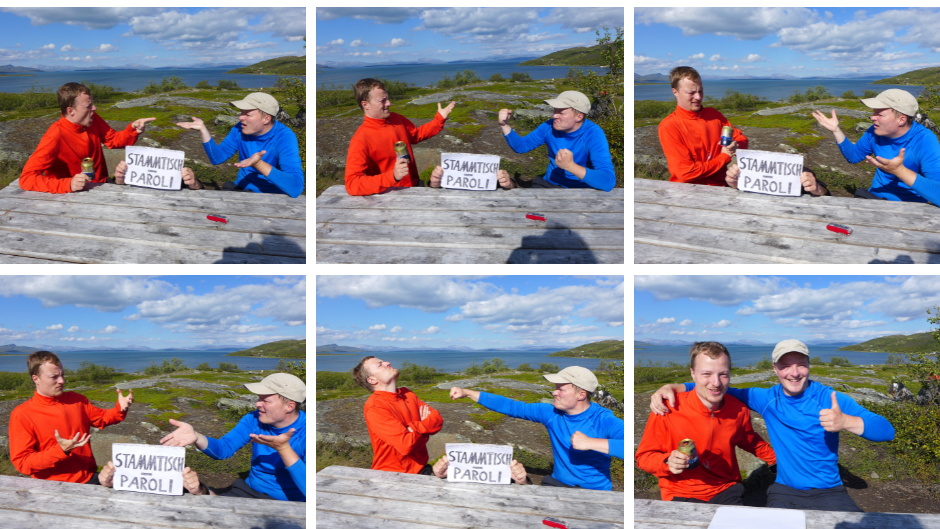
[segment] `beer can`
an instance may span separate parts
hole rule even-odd
[[[89,177],[91,179],[95,178],[94,163],[92,158],[84,158],[81,163],[82,169],[82,173]]]
[[[410,157],[408,151],[407,145],[404,141],[399,141],[394,144],[394,148],[396,152],[398,159],[405,159],[410,160]]]
[[[730,126],[723,126],[721,131],[721,135],[720,142],[722,146],[727,146],[731,144],[733,140],[733,128]]]
[[[698,465],[699,461],[694,441],[690,438],[681,440],[677,449],[681,453],[687,455],[690,459],[688,469],[695,469]]]

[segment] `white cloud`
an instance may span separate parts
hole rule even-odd
[[[657,319],[656,323],[665,324],[673,323],[676,321],[674,317],[665,317],[663,318]]]
[[[433,325],[428,328],[419,332],[419,334],[437,334],[441,329]]]
[[[120,51],[118,48],[110,44],[102,44],[96,48],[93,48],[88,51],[95,52],[103,53],[110,52],[116,52]]]
[[[688,319],[684,319],[686,320],[681,321],[679,325],[682,326],[688,326],[693,324],[692,320]]]
[[[34,7],[14,7],[1,10],[30,18],[32,26],[40,26],[58,23],[83,27],[87,29],[109,29],[119,24],[126,23],[133,17],[139,15],[155,14],[163,10],[162,8],[110,7],[58,7],[54,8]]]
[[[659,301],[683,298],[699,301],[706,301],[721,306],[733,306],[761,295],[775,293],[784,289],[788,283],[778,278],[764,278],[744,276],[635,276],[634,288],[651,292]]]
[[[747,63],[760,62],[765,62],[768,60],[762,57],[758,54],[749,54],[748,56],[739,60],[739,62]]]
[[[622,321],[618,321],[620,322],[609,322],[606,324],[610,327],[620,327],[624,325],[624,322]]]
[[[492,284],[438,276],[423,277],[419,282],[412,276],[317,276],[317,296],[333,298],[343,296],[364,300],[369,308],[377,308],[387,306],[400,306],[406,308],[415,308],[425,312],[443,312],[453,307],[475,300],[484,299],[491,296],[495,289]]]
[[[79,326],[72,326],[66,331],[69,332],[79,332],[80,330]]]
[[[388,42],[383,44],[380,46],[387,47],[399,47],[406,46],[410,45],[410,43],[400,38],[393,38]]]
[[[713,54],[709,59],[709,61],[715,62],[716,61],[726,61],[730,59],[723,57],[719,54]]]
[[[379,24],[399,24],[410,18],[418,16],[425,8],[401,8],[395,7],[391,8],[357,7],[346,8],[342,7],[322,7],[316,9],[316,19],[326,21],[344,17],[362,20],[371,20]]]
[[[0,276],[0,295],[7,297],[18,295],[40,300],[44,308],[72,305],[85,308],[92,308],[105,312],[115,312],[137,304],[143,301],[161,299],[176,291],[175,287],[165,281],[138,277],[131,278],[115,276]]]
[[[368,44],[359,39],[355,39],[350,43],[350,47],[360,47],[368,45]]]
[[[577,33],[589,32],[606,25],[611,26],[611,21],[618,20],[626,20],[623,7],[594,7],[587,9],[580,7],[558,7],[551,10],[548,16],[539,19],[539,23],[547,26],[557,24],[564,28],[573,30]]]
[[[100,334],[112,334],[118,332],[118,327],[110,325],[108,325],[105,329],[97,331],[96,332]]]
[[[330,42],[329,44],[334,45],[341,45],[345,43],[343,39],[341,37]]]
[[[688,59],[696,60],[697,59],[704,59],[705,56],[704,53],[697,53],[699,54],[695,54],[688,57]]]
[[[56,324],[46,327],[46,330],[60,330],[64,328],[62,324]]]
[[[55,44],[53,43],[51,43],[40,47],[39,49],[44,50],[51,50],[55,49]]]
[[[60,50],[62,52],[66,52],[75,51],[79,50],[79,48],[75,47],[70,43],[61,47]]]
[[[378,324],[369,327],[369,330],[384,330],[386,329],[386,325],[384,324]]]
[[[709,327],[716,328],[724,328],[729,326],[733,323],[732,322],[728,320],[723,319],[718,322],[710,325],[709,326]]]
[[[395,333],[403,331],[401,326],[394,326],[390,331],[390,332]]]
[[[683,36],[693,36],[711,33],[721,36],[732,36],[739,40],[757,40],[787,28],[801,28],[819,19],[817,12],[804,8],[782,7],[761,7],[753,8],[731,7],[724,8],[713,7],[634,8],[634,23],[650,25],[657,22],[682,29]]]

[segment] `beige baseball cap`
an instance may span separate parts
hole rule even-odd
[[[810,355],[807,346],[799,340],[793,339],[788,339],[778,343],[773,351],[772,358],[773,363],[776,364],[781,357],[790,352],[797,352],[806,355],[809,359]]]
[[[585,368],[577,366],[572,366],[561,370],[558,374],[544,375],[542,376],[551,383],[560,384],[570,383],[592,393],[596,390],[598,383],[597,379],[591,371]]]
[[[272,116],[276,116],[280,107],[276,99],[267,93],[250,93],[244,100],[230,102],[230,104],[242,110],[247,110],[258,109]]]
[[[301,403],[305,401],[305,383],[297,377],[287,373],[276,373],[268,376],[258,383],[244,384],[244,387],[249,391],[255,394],[260,395],[278,394],[296,402]]]
[[[872,109],[890,108],[909,116],[914,116],[917,112],[919,107],[916,98],[907,91],[899,89],[889,89],[882,92],[874,98],[865,99],[861,99],[862,103]]]
[[[561,93],[558,97],[554,99],[544,100],[546,104],[550,105],[554,108],[572,108],[584,114],[588,114],[591,108],[591,103],[588,97],[582,93],[577,91],[566,91]]]

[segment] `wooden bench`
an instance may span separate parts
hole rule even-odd
[[[622,187],[608,192],[591,189],[521,189],[481,192],[427,188],[396,188],[382,194],[362,197],[347,195],[344,186],[332,186],[317,198],[317,262],[322,263],[569,263],[574,264],[607,263],[620,264],[624,262],[624,196]],[[527,213],[541,213],[547,218],[544,222],[525,218]]]
[[[317,473],[316,500],[316,527],[351,529],[428,529],[436,527],[463,528],[511,529],[545,527],[541,521],[548,516],[558,518],[576,529],[624,528],[624,492],[531,486],[450,483],[434,476],[414,475],[338,466],[330,466]]]
[[[58,194],[22,191],[17,180],[0,191],[0,263],[218,263],[305,264],[306,197],[293,198],[283,195],[207,190],[188,190],[170,191],[111,184],[96,184],[90,189],[76,193]],[[206,218],[208,214],[227,216],[228,224],[210,221]]]
[[[72,529],[165,528],[202,529],[208,527],[283,529],[297,529],[306,527],[306,503],[234,498],[215,496],[166,496],[114,490],[100,486],[39,480],[24,477],[0,476],[0,526],[13,529],[48,529],[54,527]]]
[[[858,513],[805,510],[806,529],[924,529],[940,527],[940,515],[928,514],[882,513],[875,512]],[[654,500],[634,499],[634,529],[707,528],[720,505],[715,505]],[[769,511],[778,511],[778,509],[765,509]]]
[[[634,262],[638,264],[749,263],[940,263],[940,208],[930,204],[834,197],[783,197],[744,192],[735,189],[642,179],[634,179]],[[827,230],[829,222],[852,227],[853,233],[847,237]]]

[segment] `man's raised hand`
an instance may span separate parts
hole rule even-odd
[[[832,409],[821,409],[819,416],[820,423],[827,432],[838,432],[845,428],[845,417],[839,406],[837,400],[836,391],[831,392]]]
[[[250,434],[249,436],[252,442],[270,447],[276,450],[280,450],[288,446],[291,438],[296,429],[292,428],[288,430],[288,431],[276,436],[266,435]]]
[[[839,128],[839,121],[836,115],[836,111],[833,109],[831,113],[831,118],[827,116],[817,109],[812,114],[820,125],[831,132],[836,132]]]
[[[573,153],[568,149],[560,149],[556,154],[555,162],[558,167],[566,171],[571,172],[571,169],[573,169]]]
[[[154,121],[158,118],[142,118],[134,121],[131,125],[139,134],[145,132],[146,126],[149,122]]]
[[[266,149],[255,153],[250,157],[234,164],[233,165],[238,168],[253,167],[262,160],[262,158],[266,153]]]
[[[455,106],[456,101],[452,101],[447,107],[442,108],[440,103],[438,103],[438,113],[441,114],[444,119],[447,119],[449,115]]]
[[[895,174],[903,165],[905,154],[905,148],[902,148],[899,153],[895,158],[889,159],[877,156],[866,156],[865,161],[871,165],[889,174]]]
[[[466,397],[468,396],[464,389],[455,386],[451,388],[450,393],[450,399],[454,400]]]
[[[90,433],[82,435],[80,431],[71,438],[64,438],[60,437],[58,430],[54,430],[54,435],[61,449],[67,454],[72,450],[87,444],[90,439]]]
[[[194,429],[190,424],[172,419],[168,422],[177,428],[175,431],[167,435],[160,440],[160,443],[166,446],[187,446],[195,443],[198,438]]]
[[[175,124],[182,128],[190,130],[202,130],[206,128],[203,120],[199,118],[194,116],[190,116],[192,120],[191,122],[179,122]]]
[[[501,126],[507,126],[510,119],[513,111],[509,109],[500,109],[498,116],[498,124]]]
[[[122,413],[126,411],[133,402],[133,389],[130,389],[128,395],[125,397],[120,389],[117,389],[117,401],[120,406]]]

